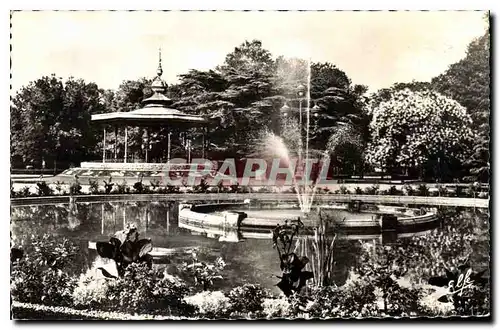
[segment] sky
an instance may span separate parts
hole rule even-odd
[[[223,62],[226,55],[245,40],[257,39],[275,56],[310,58],[313,62],[331,62],[345,72],[355,84],[365,84],[372,91],[389,86],[396,82],[427,81],[445,71],[449,65],[463,58],[468,44],[475,38],[483,35],[487,26],[482,12],[451,11],[429,12],[232,12],[225,11],[207,12],[104,11],[88,12],[43,11],[38,12],[14,12],[11,22],[11,59],[12,89],[14,93],[29,82],[53,73],[65,79],[70,76],[97,83],[103,89],[117,89],[123,80],[155,76],[157,66],[158,48],[162,48],[163,79],[169,84],[176,83],[179,75],[191,69],[211,69]]]

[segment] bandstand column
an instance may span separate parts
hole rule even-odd
[[[205,127],[203,127],[202,134],[202,157],[204,160],[205,156],[205,152],[206,138],[206,131]]]
[[[149,150],[150,138],[149,131],[146,127],[145,131],[146,129],[146,143],[145,150],[146,148],[145,155],[145,162],[148,163],[148,156]]]
[[[105,157],[106,141],[106,128],[104,125],[103,134],[103,161],[101,162],[105,163]]]
[[[127,157],[128,141],[128,130],[126,125],[125,128],[125,134],[124,151],[124,163],[127,163]]]
[[[171,157],[171,132],[168,133],[167,144],[167,161],[170,161]]]
[[[117,157],[117,151],[118,135],[117,137],[118,133],[118,128],[116,125],[114,128],[114,159],[116,163]]]

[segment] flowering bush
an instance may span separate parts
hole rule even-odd
[[[185,297],[184,300],[187,304],[194,306],[200,316],[208,318],[222,318],[227,317],[231,307],[230,299],[224,295],[224,293],[220,291],[204,291],[191,296]]]
[[[342,317],[372,316],[377,314],[377,307],[375,303],[374,285],[368,281],[351,281],[340,287],[322,287],[313,289],[309,297],[314,299],[307,305],[306,310],[310,316],[319,318]]]
[[[117,310],[130,313],[144,313],[153,312],[157,314],[180,315],[189,315],[192,311],[191,307],[182,302],[182,298],[188,293],[188,289],[184,282],[177,278],[158,273],[150,269],[144,264],[133,264],[127,267],[127,270],[122,278],[114,279],[104,278],[97,276],[95,267],[91,269],[86,273],[82,274],[73,293],[73,302],[76,307],[97,308],[104,310]]]
[[[283,318],[291,316],[292,309],[287,297],[281,296],[278,298],[267,298],[263,299],[262,304],[263,313],[264,317],[269,318]]]
[[[228,295],[233,311],[239,313],[251,313],[260,312],[262,309],[263,300],[266,294],[262,288],[258,285],[247,284],[235,288],[230,291]]]
[[[465,108],[455,101],[432,91],[411,92],[408,88],[394,93],[389,100],[379,103],[373,110],[373,117],[369,127],[371,132],[371,139],[366,152],[366,160],[374,166],[382,168],[396,166],[402,166],[418,168],[422,166],[432,157],[437,158],[440,154],[452,159],[463,160],[466,155],[467,146],[472,140],[473,133],[470,127],[472,121]]]
[[[77,307],[87,307],[96,308],[103,307],[108,299],[108,292],[110,284],[110,280],[105,278],[101,278],[97,277],[94,269],[89,269],[87,272],[81,275],[77,283],[72,295],[74,304]]]
[[[11,279],[11,297],[15,300],[20,302],[39,303],[50,305],[66,306],[71,304],[72,300],[71,294],[75,285],[75,280],[66,272],[62,270],[71,264],[75,257],[77,248],[66,239],[60,240],[47,235],[40,237],[32,237],[31,240],[30,248],[26,250],[23,258],[12,266]]]

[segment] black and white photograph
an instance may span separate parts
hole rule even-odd
[[[458,319],[491,320],[490,117],[490,12],[485,10],[439,11],[305,11],[153,10],[117,11],[12,10],[10,20],[10,320],[334,320]]]

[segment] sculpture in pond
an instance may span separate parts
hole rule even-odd
[[[313,273],[309,271],[303,271],[309,260],[306,256],[297,256],[294,252],[290,252],[294,237],[298,236],[299,230],[303,225],[299,218],[297,224],[289,225],[287,220],[284,226],[278,224],[273,233],[273,247],[276,247],[280,260],[280,267],[283,275],[279,277],[280,281],[277,285],[286,296],[290,296],[294,293],[299,293],[306,284],[307,280],[313,278]]]
[[[139,234],[135,225],[128,224],[124,230],[116,232],[114,236],[110,238],[109,242],[97,242],[96,245],[97,253],[103,258],[113,259],[116,264],[117,269],[120,276],[122,275],[129,264],[139,262],[146,262],[151,268],[152,264],[152,257],[149,253],[153,248],[151,239],[139,239]],[[115,277],[108,272],[103,270],[103,274],[108,277]]]

